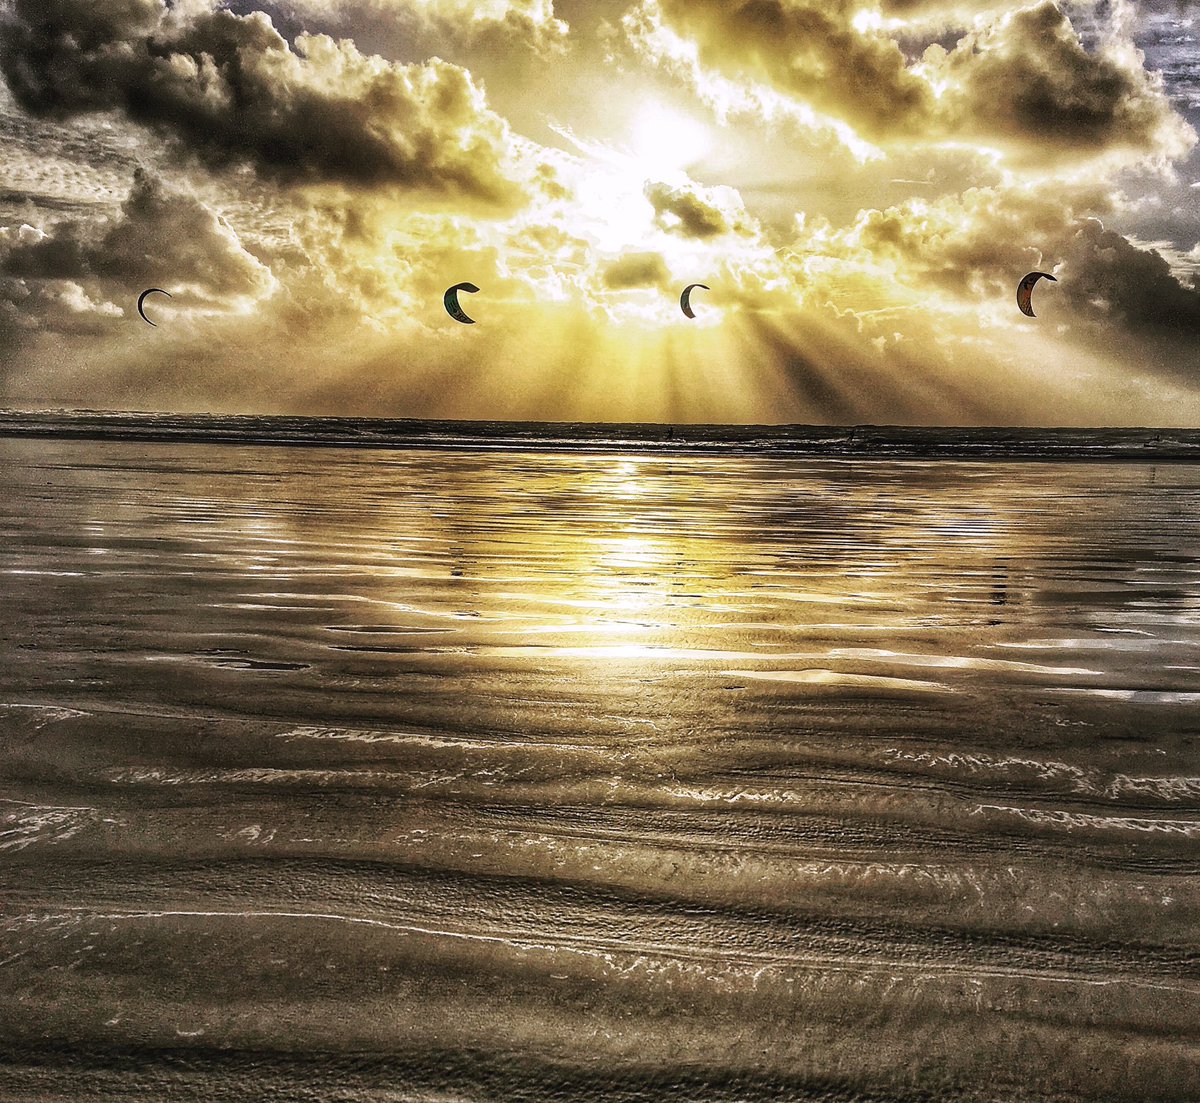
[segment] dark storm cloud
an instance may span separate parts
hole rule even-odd
[[[269,282],[269,273],[241,245],[232,230],[195,197],[167,191],[157,179],[140,171],[117,219],[100,225],[89,221],[67,221],[56,226],[50,234],[18,244],[3,257],[0,267],[6,274],[22,278],[80,280],[94,278],[109,280],[126,289],[137,289],[149,282],[166,280],[201,288],[214,298],[255,294]]]
[[[1067,17],[1053,2],[1016,12],[994,28],[966,37],[948,57],[946,69],[953,90],[948,97],[949,108],[965,128],[983,137],[1009,139],[1054,150],[1098,151],[1115,148],[1153,150],[1172,121],[1170,106],[1142,69],[1130,68],[1109,54],[1086,51]]]
[[[646,287],[663,287],[670,281],[670,274],[661,254],[654,252],[628,253],[609,264],[602,269],[602,278],[606,287],[613,290],[622,290]]]
[[[1158,251],[1139,247],[1086,212],[1106,210],[1104,189],[1083,189],[1051,196],[1035,190],[974,189],[935,206],[913,203],[881,211],[863,212],[849,242],[876,257],[895,256],[909,281],[935,284],[956,297],[1009,304],[1018,280],[1034,268],[1054,273],[1059,281],[1052,289],[1040,290],[1039,325],[1066,325],[1072,337],[1109,352],[1119,348],[1132,358],[1145,359],[1161,374],[1194,380],[1200,370],[1200,291],[1181,282]]]
[[[509,135],[505,122],[489,110],[467,71],[435,58],[421,65],[400,65],[360,53],[351,42],[301,34],[292,47],[261,12],[244,15],[204,8],[170,11],[161,0],[16,0],[0,45],[0,66],[19,104],[34,114],[57,117],[102,110],[122,110],[133,120],[176,136],[209,164],[250,163],[265,175],[287,182],[339,182],[352,185],[390,185],[503,203],[515,202],[521,191],[506,172]]]
[[[1183,286],[1172,272],[1166,260],[1157,251],[1138,248],[1117,232],[1105,229],[1099,221],[1087,220],[1066,244],[1060,278],[1063,294],[1079,315],[1099,323],[1112,323],[1133,333],[1185,342],[1191,346],[1193,366],[1200,349],[1200,290]]]
[[[140,172],[118,216],[111,220],[63,221],[46,234],[27,226],[6,233],[0,241],[0,309],[11,331],[43,328],[64,332],[101,330],[123,315],[113,299],[125,302],[149,285],[171,288],[175,306],[222,306],[234,300],[262,297],[274,283],[271,273],[243,248],[234,232],[197,198],[169,191],[152,176]]]

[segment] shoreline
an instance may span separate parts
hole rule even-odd
[[[365,419],[334,417],[69,412],[0,412],[0,437],[15,439],[64,439],[124,442],[350,448],[520,451],[593,453],[617,451],[659,454],[734,455],[773,458],[815,458],[893,460],[916,459],[1070,462],[1200,462],[1200,429],[1117,429],[966,427],[746,425],[490,422],[413,419]]]

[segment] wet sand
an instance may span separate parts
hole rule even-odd
[[[1200,1093],[1200,468],[1183,465],[769,459],[756,456],[338,449],[7,439],[0,443],[0,1088],[3,1099],[342,1100],[1196,1100]]]

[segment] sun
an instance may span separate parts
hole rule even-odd
[[[633,157],[647,177],[669,181],[704,158],[713,148],[715,137],[707,125],[683,112],[655,100],[640,106],[630,126],[628,145]]]
[[[553,129],[586,158],[574,182],[580,201],[577,231],[586,234],[602,252],[615,255],[630,249],[653,249],[666,253],[669,264],[674,242],[664,240],[654,221],[654,210],[644,194],[648,181],[677,185],[689,182],[689,170],[700,162],[716,144],[716,136],[706,123],[657,99],[647,99],[633,106],[619,131],[606,141],[582,139],[563,126]]]

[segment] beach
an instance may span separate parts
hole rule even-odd
[[[919,458],[801,455],[705,440],[514,447],[511,439],[331,447],[185,439],[68,439],[49,431],[0,439],[0,1070],[3,1099],[342,1100],[851,1100],[1078,1101],[1200,1098],[1200,466],[1112,460],[1112,454]]]

